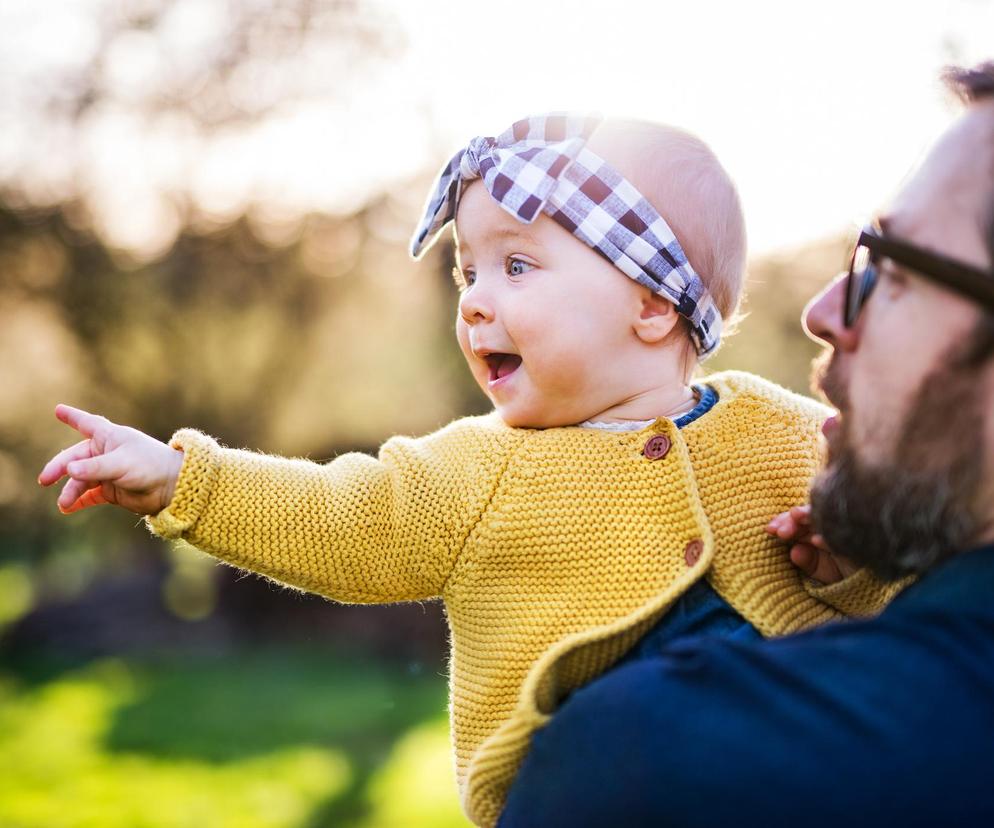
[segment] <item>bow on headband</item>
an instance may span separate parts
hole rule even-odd
[[[712,299],[667,223],[637,189],[609,164],[584,146],[601,118],[592,115],[553,114],[520,120],[497,138],[476,137],[441,170],[412,241],[411,252],[416,259],[427,250],[447,223],[454,219],[464,183],[480,177],[496,202],[523,223],[533,223],[541,210],[637,282],[670,300],[690,323],[696,349],[702,358],[714,350],[720,341],[722,319]]]

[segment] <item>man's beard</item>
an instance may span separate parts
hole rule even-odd
[[[833,437],[825,470],[813,481],[811,496],[813,525],[833,550],[884,579],[895,579],[911,573],[920,573],[970,545],[981,527],[973,505],[983,473],[984,453],[984,411],[977,367],[976,340],[958,344],[939,359],[937,367],[924,377],[900,428],[897,442],[889,458],[871,466],[860,461],[853,445],[845,391],[831,361],[819,360],[820,384],[838,404],[841,416]]]

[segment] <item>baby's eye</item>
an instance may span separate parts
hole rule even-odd
[[[527,272],[536,266],[519,258],[509,257],[506,262],[505,267],[507,274],[513,276],[520,276]]]
[[[475,272],[469,269],[465,270],[461,270],[455,266],[452,271],[452,277],[455,284],[460,291],[465,290],[475,282]]]

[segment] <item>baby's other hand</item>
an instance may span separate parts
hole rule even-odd
[[[141,515],[156,514],[166,507],[171,501],[183,459],[183,453],[135,429],[115,424],[103,417],[60,403],[55,410],[55,416],[87,438],[60,452],[45,465],[38,478],[39,485],[49,486],[70,475],[57,501],[60,511],[67,514],[104,503],[115,504]]]
[[[810,505],[793,507],[789,510],[775,516],[765,528],[768,533],[790,543],[790,559],[792,563],[810,577],[824,584],[836,583],[856,571],[856,567],[845,558],[832,552],[827,545],[822,535],[814,532],[811,525]]]

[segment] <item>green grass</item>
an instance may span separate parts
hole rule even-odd
[[[414,674],[376,663],[350,661],[308,651],[257,651],[234,659],[212,660],[189,658],[141,662],[111,658],[73,667],[37,662],[0,672],[0,824],[6,828],[229,828],[318,828],[325,825],[352,828],[446,828],[467,825],[457,806],[447,729],[445,682],[440,676]]]

